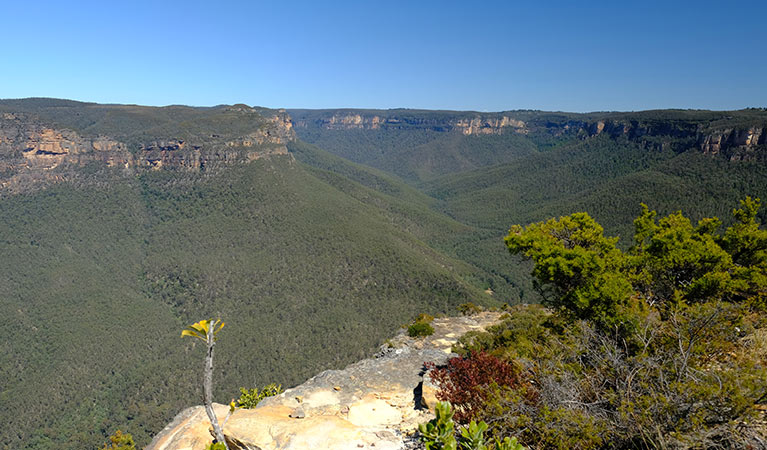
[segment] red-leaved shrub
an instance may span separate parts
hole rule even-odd
[[[437,367],[432,363],[427,364],[427,368],[433,369],[430,376],[439,389],[437,393],[437,399],[444,401],[448,401],[454,406],[455,412],[454,419],[459,423],[467,423],[474,418],[484,405],[489,393],[488,388],[494,383],[500,387],[507,386],[515,389],[523,387],[527,400],[532,401],[536,394],[519,369],[512,364],[484,352],[472,351],[468,356],[451,358],[445,366]]]

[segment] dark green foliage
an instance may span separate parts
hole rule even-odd
[[[518,305],[510,308],[509,312],[501,323],[488,328],[486,332],[470,331],[460,338],[458,343],[452,350],[464,357],[468,357],[472,351],[478,352],[484,350],[497,357],[507,360],[522,359],[529,360],[539,357],[546,357],[552,340],[562,332],[564,326],[562,319],[541,305]]]
[[[151,107],[135,105],[109,105],[49,99],[24,99],[20,100],[0,100],[0,112],[26,113],[38,118],[56,127],[70,129],[85,137],[107,136],[129,145],[129,150],[136,151],[143,145],[151,142],[172,139],[188,140],[192,138],[199,143],[210,140],[214,133],[217,137],[238,136],[245,136],[265,126],[264,113],[276,112],[265,108],[251,108],[244,105],[222,105],[211,107],[193,107],[178,105],[162,107]]]
[[[326,368],[341,366],[366,355],[401,324],[419,312],[444,313],[467,301],[486,306],[540,301],[528,274],[534,265],[518,256],[510,258],[501,241],[511,223],[527,223],[586,210],[612,235],[623,235],[616,248],[626,252],[638,201],[654,205],[663,216],[682,209],[692,218],[680,242],[669,240],[658,221],[654,244],[711,246],[699,233],[718,234],[714,241],[733,261],[684,260],[696,270],[714,265],[730,278],[692,276],[696,285],[676,287],[669,280],[685,268],[659,262],[645,275],[636,267],[655,250],[634,254],[628,273],[633,287],[646,296],[678,291],[685,300],[659,318],[635,310],[631,300],[614,312],[638,313],[638,325],[653,324],[670,343],[676,329],[696,338],[695,348],[711,344],[711,337],[699,338],[696,324],[738,315],[728,307],[707,309],[708,299],[722,295],[725,302],[747,305],[749,312],[767,309],[761,260],[764,238],[756,224],[766,212],[745,204],[742,215],[731,220],[728,208],[747,194],[767,198],[767,170],[762,160],[732,161],[700,153],[683,134],[691,129],[708,131],[763,125],[765,112],[652,111],[637,113],[570,114],[521,111],[502,113],[530,124],[528,135],[467,136],[413,125],[417,122],[465,117],[466,113],[392,110],[403,125],[374,131],[315,131],[311,141],[382,170],[357,165],[300,141],[288,146],[299,162],[277,157],[212,173],[151,172],[135,177],[94,163],[78,169],[75,180],[0,201],[0,313],[11,321],[10,337],[0,344],[0,448],[94,448],[115,428],[129,428],[141,445],[183,408],[199,402],[197,360],[190,344],[179,352],[175,329],[200,317],[220,316],[228,322],[229,334],[218,350],[218,399],[236,396],[235,386],[260,386],[276,378],[291,386]],[[223,106],[210,108],[110,106],[46,99],[0,101],[0,111],[21,111],[87,136],[109,135],[127,141],[132,151],[147,141],[193,137],[215,128],[223,136],[247,133],[262,125],[257,110]],[[561,354],[585,334],[573,329],[562,315],[532,310],[522,319],[515,314],[496,336],[475,336],[476,350],[487,344],[495,356],[510,358]],[[575,135],[564,127],[597,120],[639,124],[663,131],[670,138]],[[556,407],[539,416],[572,431],[602,429]],[[580,383],[597,367],[612,375],[609,363],[581,369]],[[580,313],[614,313],[591,301]],[[556,361],[564,367],[582,367],[580,356]],[[714,222],[696,223],[711,214],[724,218],[718,233]],[[664,370],[670,359],[640,370]],[[743,331],[753,326],[750,318],[736,325]],[[675,316],[677,329],[655,325],[666,323]],[[712,328],[716,335],[727,336],[725,326]],[[550,125],[563,133],[555,135],[541,129]],[[570,298],[590,298],[582,288]],[[634,338],[629,343],[635,350],[641,342]]]
[[[407,330],[409,337],[423,337],[428,336],[434,333],[434,328],[430,324],[422,322],[416,322],[416,323],[409,325]]]
[[[664,215],[682,208],[694,221],[713,214],[730,221],[727,207],[746,195],[767,197],[767,167],[762,160],[729,162],[723,158],[701,154],[698,142],[682,136],[698,133],[718,132],[727,129],[767,126],[767,114],[758,110],[721,112],[672,110],[629,113],[601,113],[581,114],[516,111],[486,114],[490,117],[508,116],[528,123],[529,133],[523,136],[507,132],[501,135],[465,136],[433,127],[436,123],[481,115],[471,112],[396,110],[341,110],[313,111],[291,111],[297,121],[306,121],[309,125],[296,127],[299,136],[329,151],[398,175],[433,198],[424,205],[443,212],[469,228],[466,232],[439,232],[423,235],[426,241],[480,269],[482,273],[470,281],[484,289],[492,288],[499,300],[511,303],[539,301],[528,274],[531,267],[517,259],[511,261],[498,245],[498,239],[505,235],[510,223],[527,223],[586,210],[612,235],[631,236],[631,221],[635,216],[637,202],[651,203]],[[396,124],[373,130],[335,130],[311,125],[314,121],[338,114],[363,114],[396,119]],[[565,132],[589,123],[595,126],[598,120],[613,123],[618,131],[597,136],[577,135]],[[298,159],[344,175],[350,172],[339,165],[322,162],[307,152],[296,152]],[[624,135],[620,128],[623,124],[660,134],[656,137]],[[457,158],[452,142],[469,142],[469,153]],[[624,239],[618,244],[623,250],[631,245],[631,239]],[[467,165],[450,165],[456,160],[476,161]],[[492,155],[511,156],[504,160],[492,160]],[[423,177],[417,172],[426,170],[431,174]],[[526,144],[512,143],[512,137]],[[444,164],[435,172],[434,164]]]
[[[528,277],[529,266],[520,259],[514,264],[508,264],[508,254],[499,243],[506,229],[493,231],[478,229],[461,223],[440,212],[441,206],[437,200],[396,179],[374,169],[351,163],[308,144],[299,142],[288,146],[299,160],[312,166],[313,174],[362,202],[381,209],[388,220],[442,252],[473,265],[477,270],[466,277],[468,282],[483,289],[492,288],[496,298],[513,303],[523,300],[531,302],[538,300]],[[490,305],[496,302],[486,297],[484,303]]]
[[[255,408],[262,399],[277,395],[283,392],[282,390],[282,386],[274,383],[265,386],[259,390],[258,388],[247,389],[240,387],[240,398],[236,402],[236,406],[240,408],[249,409]]]
[[[603,228],[585,213],[575,213],[569,216],[530,225],[524,229],[517,225],[512,227],[505,241],[512,254],[522,253],[535,263],[533,273],[546,303],[553,307],[572,314],[575,318],[592,320],[607,330],[621,326],[628,320],[620,310],[626,306],[632,290],[628,276],[621,270],[625,264],[622,252],[616,248],[617,238],[611,239],[603,237]]]

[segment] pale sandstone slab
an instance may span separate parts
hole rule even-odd
[[[366,398],[350,406],[348,414],[348,421],[357,426],[362,427],[383,427],[400,424],[403,418],[400,411],[383,400],[369,397]]]

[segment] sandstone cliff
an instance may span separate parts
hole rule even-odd
[[[110,133],[111,129],[99,123],[84,130],[76,130],[67,123],[68,116],[46,114],[23,111],[13,111],[13,107],[5,106],[0,114],[0,195],[34,189],[49,183],[83,178],[83,167],[90,166],[97,170],[110,167],[124,174],[134,174],[149,170],[210,171],[223,166],[247,162],[266,156],[288,154],[286,144],[296,138],[290,118],[284,110],[277,111],[251,108],[243,105],[201,111],[196,118],[177,117],[171,112],[164,112],[165,123],[154,123],[152,114],[163,108],[135,107],[129,114],[144,119],[144,123],[135,126],[127,132],[119,129]],[[94,114],[96,120],[107,120],[113,112],[107,105]],[[65,112],[76,116],[85,107],[75,106]]]
[[[457,131],[465,135],[488,134],[499,134],[507,129],[524,135],[527,131],[525,122],[506,116],[494,114],[468,114],[460,117],[434,118],[427,114],[420,116],[416,113],[396,116],[386,116],[368,113],[339,111],[339,112],[315,118],[300,118],[295,120],[295,125],[300,128],[315,127],[331,130],[370,129],[406,129],[411,128],[428,129],[441,132]]]
[[[224,426],[224,432],[231,449],[265,450],[270,449],[402,449],[413,448],[416,426],[433,418],[432,410],[436,401],[434,387],[429,382],[423,364],[428,361],[443,365],[451,355],[451,348],[460,336],[469,331],[484,328],[498,321],[501,313],[485,312],[474,316],[437,319],[433,322],[435,333],[427,338],[412,339],[402,332],[372,358],[361,361],[341,370],[331,370],[320,373],[303,384],[263,401],[255,409],[235,411]],[[148,446],[146,450],[202,450],[211,441],[210,424],[201,405],[180,413]],[[217,417],[226,417],[228,406],[216,404]]]

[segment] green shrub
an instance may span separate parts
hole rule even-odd
[[[407,327],[407,332],[410,337],[423,337],[431,335],[434,333],[434,328],[430,324],[434,319],[434,317],[430,315],[422,313]]]
[[[526,448],[520,444],[518,442],[516,437],[508,438],[510,437],[506,437],[502,440],[498,439],[495,440],[495,450],[526,450]]]
[[[282,389],[281,384],[271,383],[260,390],[257,388],[250,389],[240,388],[241,395],[237,402],[237,407],[247,409],[252,409],[256,407],[260,401],[265,398],[278,395],[283,392]]]
[[[409,337],[423,337],[428,336],[433,334],[435,330],[429,323],[423,322],[416,322],[408,326],[407,330]]]
[[[471,421],[468,426],[460,430],[460,444],[462,448],[474,450],[486,450],[489,448],[485,444],[485,438],[484,434],[487,430],[488,426],[485,422],[481,422]]]

